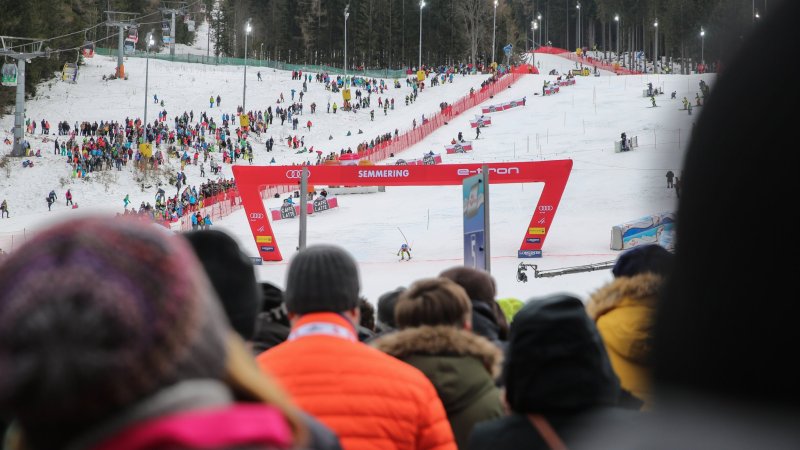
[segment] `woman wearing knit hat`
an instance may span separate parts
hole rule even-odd
[[[61,449],[134,450],[154,448],[288,448],[304,442],[305,432],[295,409],[279,389],[259,373],[240,339],[232,332],[208,280],[189,246],[181,239],[130,219],[80,218],[44,230],[0,263],[0,417],[12,418],[25,449]]]

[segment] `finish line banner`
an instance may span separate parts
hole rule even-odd
[[[487,163],[491,184],[540,182],[544,184],[541,195],[533,208],[531,220],[523,230],[523,224],[519,224],[522,232],[522,241],[518,253],[520,257],[541,257],[541,251],[559,205],[573,165],[572,160],[555,160],[551,161]],[[483,163],[459,164],[368,166],[305,166],[309,173],[308,182],[318,185],[351,186],[433,186],[462,185],[464,178],[481,173]],[[264,186],[295,186],[299,184],[302,168],[295,166],[250,166],[234,165],[232,169],[250,228],[260,254],[265,261],[279,261],[283,259],[265,207],[261,194]]]

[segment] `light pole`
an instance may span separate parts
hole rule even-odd
[[[658,22],[657,17],[654,22],[655,35],[654,44],[654,54],[653,59],[654,69],[654,73],[658,73],[658,68],[657,64],[658,60]]]
[[[542,16],[540,12],[537,16],[537,18],[539,26],[539,37],[540,47],[543,46],[542,31],[543,29]]]
[[[576,38],[577,48],[582,48],[581,41],[581,7],[580,2],[577,2],[576,8],[578,14],[576,32]]]
[[[146,72],[145,95],[144,113],[143,120],[143,128],[146,134],[147,118],[147,111],[149,99],[148,97],[149,73],[149,49],[154,43],[152,33],[148,33],[146,40]]]
[[[533,39],[532,41],[531,52],[532,65],[535,67],[535,44],[536,30],[538,27],[537,21],[533,20],[532,22],[531,20],[531,27]]]
[[[347,21],[349,17],[349,4],[347,4],[344,10],[344,63],[343,61],[344,74],[346,77],[347,73]]]
[[[263,49],[263,41],[260,45],[260,50],[259,55],[260,53],[260,58],[262,61],[262,65],[263,63],[264,56]]]
[[[242,114],[245,114],[246,110],[246,80],[247,58],[247,40],[248,36],[252,29],[249,20],[246,26],[245,40],[244,55],[244,72],[243,91],[242,110]]]
[[[492,51],[492,59],[491,63],[495,61],[495,50],[496,44],[495,46],[496,30],[496,10],[498,5],[498,1],[496,0],[494,2],[493,30]]]
[[[422,10],[426,4],[424,0],[420,0],[419,5],[420,9],[420,13],[419,36],[419,51],[418,70],[421,70],[421,66],[422,44]]]
[[[700,38],[701,36],[701,63],[704,64],[704,38],[705,32],[703,28],[701,26]]]
[[[620,23],[620,17],[617,13],[614,18],[615,21],[617,25],[616,42],[616,51],[617,61],[619,64],[620,56],[620,50],[619,46],[620,42],[619,40],[620,36],[619,37]]]

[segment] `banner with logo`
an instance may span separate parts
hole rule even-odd
[[[472,128],[485,127],[491,125],[492,121],[491,116],[487,116],[483,115],[478,116],[476,115],[474,119],[470,120],[470,124]]]
[[[358,153],[346,153],[339,156],[339,161],[341,165],[357,165],[361,157],[360,157]]]
[[[311,214],[324,211],[338,207],[338,201],[336,197],[329,196],[327,197],[318,196],[317,198],[311,201],[307,202],[307,213]],[[270,215],[273,221],[287,219],[291,219],[300,215],[300,204],[293,204],[285,203],[278,208],[270,208]]]
[[[426,154],[421,158],[413,159],[409,160],[403,159],[399,159],[396,161],[396,165],[433,165],[442,163],[442,158],[441,154]]]
[[[674,227],[675,217],[674,213],[670,212],[662,212],[647,216],[631,221],[616,225],[612,227],[611,250],[622,250],[631,248],[641,244],[660,243],[662,233],[671,233]]]
[[[543,91],[545,96],[553,95],[554,94],[558,93],[560,89],[558,85],[548,85],[550,86],[545,86]]]
[[[518,255],[525,257],[541,256],[541,250],[554,218],[573,165],[571,159],[533,162],[503,162],[486,164],[492,184],[541,182],[544,186],[534,209],[533,216],[524,233]],[[356,186],[431,186],[462,185],[464,178],[481,173],[482,164],[470,163],[466,164],[451,164],[391,166],[352,166],[332,165],[306,166],[309,172],[309,182],[318,185]],[[302,168],[298,166],[262,166],[234,165],[232,169],[253,237],[270,237],[270,245],[257,242],[260,254],[265,261],[279,261],[283,258],[274,239],[274,235],[261,194],[264,186],[297,186]]]
[[[526,101],[525,96],[523,98],[504,103],[484,106],[482,106],[482,113],[484,114],[503,111],[509,109],[525,105]]]
[[[450,144],[445,147],[447,155],[448,154],[464,153],[473,150],[472,141],[466,141],[454,144]]]
[[[463,203],[464,266],[482,270],[486,270],[485,227],[485,177],[483,172],[463,179],[462,183]]]

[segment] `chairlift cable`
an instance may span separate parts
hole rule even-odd
[[[106,25],[106,20],[93,26],[62,35],[17,45],[7,48],[10,50],[28,45],[48,42],[77,34],[101,27],[101,26]],[[161,13],[161,10],[141,16],[137,17],[137,19],[141,19]],[[198,0],[186,6],[187,9],[195,5],[202,3],[202,0]],[[51,50],[50,53],[56,53],[64,51],[69,51],[74,49],[59,49],[57,50]],[[136,26],[153,24],[160,23],[158,22],[148,22],[144,23],[137,23]],[[94,42],[98,42],[108,38],[104,38]]]

